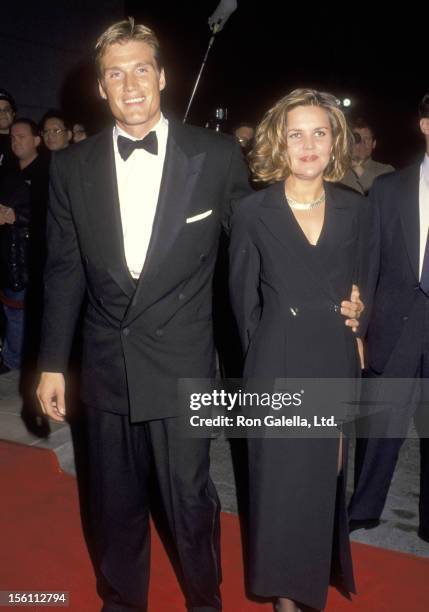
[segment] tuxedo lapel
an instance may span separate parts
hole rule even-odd
[[[205,158],[205,153],[195,154],[193,150],[189,148],[189,143],[184,140],[180,127],[174,122],[170,122],[166,153],[156,213],[146,259],[139,281],[135,297],[141,309],[150,302],[152,292],[148,290],[155,280],[162,282],[162,277],[159,273],[181,231],[185,227],[185,222],[190,206],[191,197]]]
[[[286,201],[283,189],[283,183],[281,182],[267,189],[260,211],[260,220],[281,244],[304,264],[309,275],[313,280],[335,303],[339,302],[339,297],[330,283],[326,271],[321,264],[318,249],[311,246],[308,242]],[[327,218],[326,217],[319,241],[326,230]],[[330,214],[327,203],[325,217]]]
[[[398,192],[400,216],[403,232],[410,264],[416,279],[419,279],[419,257],[420,235],[419,208],[419,182],[420,164],[410,168],[403,178],[403,191]]]
[[[87,204],[86,208],[92,229],[92,234],[97,242],[99,250],[106,264],[106,269],[127,296],[131,297],[135,289],[135,285],[129,273],[125,257],[122,227],[113,146],[112,131],[110,127],[100,134],[93,147],[82,163],[83,181]]]

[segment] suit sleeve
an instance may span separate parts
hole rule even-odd
[[[374,297],[378,281],[380,264],[380,211],[379,204],[378,183],[376,180],[369,197],[364,200],[360,215],[359,250],[359,262],[357,280],[361,295],[361,299],[365,305],[365,309],[360,319],[360,323],[358,331],[358,336],[364,338],[366,335],[374,301]]]
[[[231,233],[230,232],[231,217],[234,202],[248,195],[252,192],[250,181],[249,171],[244,159],[240,145],[234,141],[230,164],[225,188],[222,224],[227,234]]]
[[[229,251],[230,255],[230,262],[229,283],[231,304],[238,326],[244,354],[246,354],[252,336],[260,320],[261,306],[259,286],[260,282],[260,269],[261,265],[259,252],[249,235],[248,220],[238,212],[232,216]]]
[[[54,154],[51,165],[50,184],[50,194],[47,219],[47,249],[48,253],[44,277],[44,310],[42,328],[42,339],[39,360],[39,366],[43,371],[56,372],[66,372],[77,321],[85,294],[85,275],[79,249],[75,226],[72,216],[70,204],[65,185],[57,166],[58,163]]]

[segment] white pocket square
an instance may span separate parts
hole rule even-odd
[[[196,215],[192,217],[190,217],[186,219],[186,223],[192,223],[203,219],[207,217],[212,214],[212,209],[211,209]]]

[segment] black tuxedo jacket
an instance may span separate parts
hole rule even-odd
[[[127,268],[124,251],[111,129],[54,155],[51,168],[51,193],[48,218],[48,258],[45,275],[45,305],[40,366],[44,371],[65,372],[77,319],[86,293],[88,301],[84,317],[82,369],[82,398],[85,403],[109,411],[130,415],[132,422],[167,417],[177,414],[177,378],[211,377],[215,372],[214,346],[212,328],[212,280],[221,225],[226,224],[232,200],[249,192],[247,171],[238,146],[231,137],[170,121],[166,155],[157,209],[148,253],[137,287]],[[211,210],[211,214],[188,224],[186,220]]]
[[[415,375],[422,348],[425,296],[419,288],[419,191],[420,163],[402,170],[376,179],[370,194],[371,204],[375,208],[378,238],[376,248],[371,258],[371,281],[374,291],[366,316],[369,320],[367,336],[368,364],[373,372],[390,376],[411,377]]]

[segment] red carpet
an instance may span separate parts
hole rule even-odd
[[[75,478],[61,472],[53,452],[0,441],[0,488],[1,492],[0,517],[1,533],[0,590],[70,591],[70,612],[97,612],[101,607],[95,591],[95,583],[81,531]],[[350,602],[331,591],[327,612],[427,612],[429,608],[429,560],[363,545],[353,544],[356,577],[359,594]],[[223,568],[224,582],[222,588],[225,612],[271,612],[271,606],[253,603],[245,598],[242,577],[241,548],[237,517],[225,513],[222,518],[223,536]],[[156,535],[154,534],[150,600],[150,612],[184,612],[183,600],[172,571]],[[32,606],[32,610],[47,609],[41,606]]]

